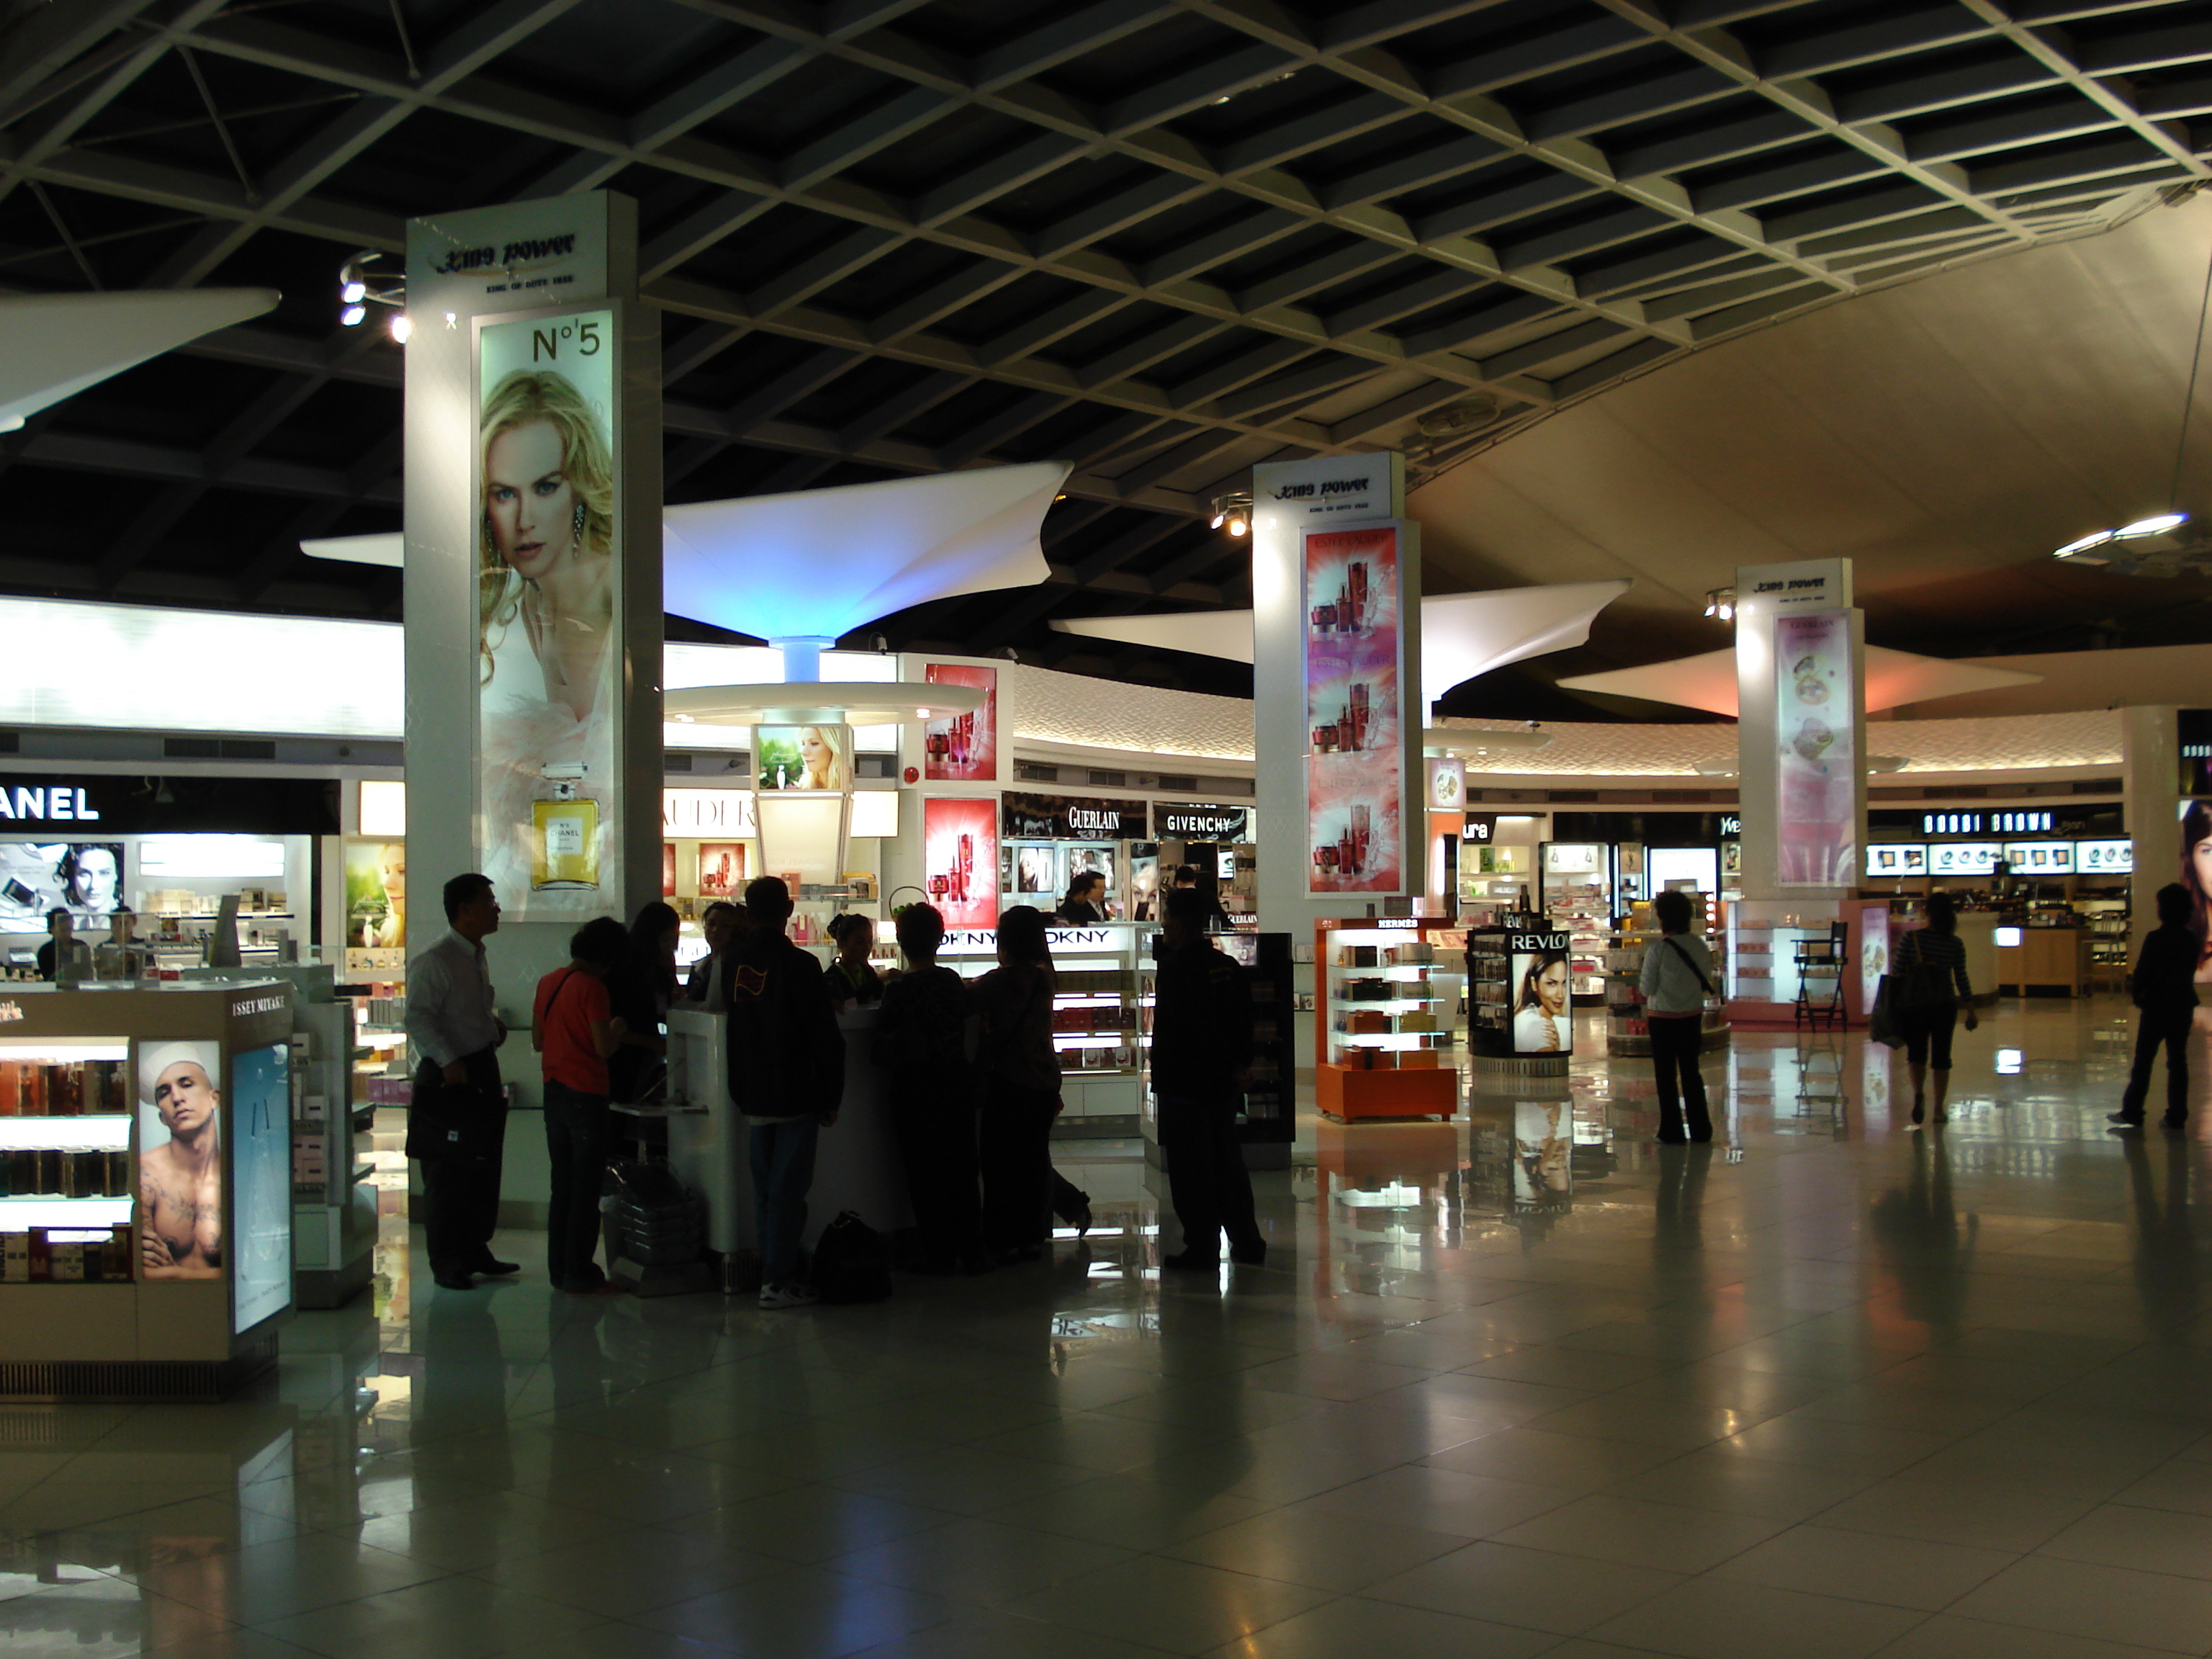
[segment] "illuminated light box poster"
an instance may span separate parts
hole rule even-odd
[[[1510,1030],[1513,1051],[1516,1055],[1571,1054],[1574,1039],[1569,933],[1561,932],[1516,933],[1509,935],[1509,967],[1511,984]]]
[[[1779,762],[1777,775],[1777,879],[1780,885],[1803,887],[1853,886],[1859,877],[1856,806],[1857,765],[1854,740],[1856,696],[1851,672],[1851,635],[1849,613],[1829,611],[1778,616],[1774,620],[1775,689]]]
[[[847,791],[852,784],[853,728],[841,724],[816,725],[755,728],[755,780],[757,791]]]
[[[143,1042],[137,1046],[140,1277],[149,1280],[222,1278],[228,1249],[224,1207],[221,1044],[210,1039]],[[289,1152],[289,1121],[283,1132]]]
[[[996,926],[1000,894],[996,876],[1000,867],[996,822],[998,803],[990,797],[973,799],[933,798],[923,802],[923,887],[930,902],[940,911],[947,927],[992,927]]]
[[[930,663],[924,665],[924,678],[928,683],[975,688],[985,693],[981,704],[971,712],[927,722],[924,727],[925,777],[929,781],[995,781],[998,777],[996,747],[996,669],[985,666]]]
[[[2189,796],[2212,795],[2212,709],[2184,708],[2177,710],[2177,728],[2179,767],[2178,793]]]
[[[696,890],[701,899],[739,899],[749,879],[746,865],[746,848],[740,842],[702,842],[697,847]]]
[[[2179,851],[2179,880],[2189,891],[2192,908],[2191,927],[2202,941],[2208,923],[2212,923],[2212,800],[2197,799],[2179,803],[2180,829]],[[2200,1006],[2195,1020],[2199,1031],[2212,1027],[2212,997],[2200,993]],[[2201,958],[2194,978],[2199,985],[2212,981],[2212,954]]]
[[[406,878],[405,845],[404,842],[350,842],[345,848],[345,885],[347,946],[353,949],[398,949],[405,946]]]
[[[233,1237],[231,1243],[234,1332],[241,1333],[283,1311],[292,1298],[289,1079],[289,1048],[274,1044],[236,1053],[233,1062],[232,1146]],[[333,1185],[343,1177],[333,1171]]]
[[[125,849],[121,842],[73,843],[70,842],[0,842],[0,921],[30,923],[32,927],[17,931],[46,931],[46,914],[55,908],[70,909],[79,922],[111,914],[122,904]]]
[[[1395,524],[1358,529],[1308,532],[1304,534],[1304,678],[1307,708],[1307,828],[1310,895],[1395,894],[1405,891],[1403,817],[1407,793],[1401,726],[1404,677],[1400,530]]]
[[[620,451],[617,330],[612,310],[584,311],[479,326],[477,337],[479,423],[474,461],[480,496],[478,615],[481,865],[511,920],[581,920],[603,913],[623,890],[613,813],[617,763],[619,561],[617,456]]]

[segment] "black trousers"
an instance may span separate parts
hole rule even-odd
[[[489,1048],[462,1058],[469,1082],[496,1114],[497,1122],[490,1139],[491,1155],[482,1163],[424,1160],[421,1166],[424,1189],[426,1249],[433,1276],[461,1276],[477,1270],[490,1257],[489,1241],[496,1226],[501,1186],[506,1109],[496,1050]],[[415,1073],[414,1090],[418,1098],[443,1087],[441,1068],[426,1060]]]
[[[2187,1007],[2174,1009],[2147,1009],[2140,1012],[2136,1043],[2130,1079],[2123,1097],[2122,1110],[2137,1116],[2142,1115],[2148,1097],[2152,1067],[2161,1045],[2166,1048],[2167,1118],[2177,1122],[2186,1118],[2188,1109],[2189,1073],[2187,1049],[2196,1010]]]
[[[1647,1021],[1661,1114],[1660,1137],[1662,1140],[1711,1140],[1712,1131],[1705,1084],[1698,1066],[1702,1016],[1687,1018],[1652,1018]]]
[[[964,1088],[940,1091],[918,1089],[895,1102],[893,1115],[924,1264],[934,1267],[951,1267],[982,1249],[981,1205],[979,1185],[976,1111],[972,1095]]]
[[[980,1125],[980,1160],[982,1180],[983,1229],[987,1243],[997,1252],[1038,1247],[1045,1242],[1051,1177],[1049,1134],[1058,1099],[1058,1091],[1021,1087],[994,1078],[987,1085]]]
[[[557,1288],[587,1288],[605,1277],[593,1261],[600,1235],[600,1205],[609,1144],[611,1109],[608,1096],[583,1093],[554,1079],[546,1079],[544,1087],[544,1116],[550,1168],[547,1253],[549,1280]]]
[[[1163,1096],[1159,1102],[1159,1135],[1166,1160],[1170,1200],[1181,1226],[1185,1250],[1200,1256],[1218,1256],[1224,1231],[1231,1248],[1249,1249],[1262,1243],[1256,1223],[1252,1188],[1235,1125],[1235,1099],[1228,1097],[1204,1099]]]

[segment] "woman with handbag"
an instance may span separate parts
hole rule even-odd
[[[1936,891],[1926,902],[1926,925],[1906,934],[1893,965],[1898,977],[1897,1014],[1905,1036],[1909,1073],[1914,1088],[1910,1122],[1915,1128],[1923,1122],[1928,1073],[1934,1072],[1933,1122],[1945,1123],[1954,1033],[1963,1005],[1966,1030],[1977,1030],[1963,944],[1957,937],[1954,904],[1948,894]]]
[[[1711,1141],[1712,1131],[1705,1084],[1699,1068],[1705,999],[1714,993],[1711,955],[1703,939],[1691,933],[1692,904],[1686,893],[1669,889],[1655,896],[1650,908],[1662,932],[1660,940],[1646,947],[1639,975],[1639,990],[1644,999],[1661,1113],[1658,1141],[1668,1145]]]

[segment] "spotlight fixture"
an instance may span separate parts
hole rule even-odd
[[[378,250],[369,249],[358,252],[342,264],[338,276],[341,325],[356,327],[366,319],[368,305],[375,304],[403,310],[406,300],[404,274],[379,274],[377,264],[391,257]],[[404,345],[408,331],[396,319],[390,337]]]
[[[1244,492],[1233,492],[1213,498],[1211,528],[1225,529],[1232,537],[1243,537],[1249,533],[1253,504],[1252,495]]]
[[[1706,603],[1703,613],[1705,617],[1725,622],[1732,621],[1735,611],[1736,593],[1733,587],[1724,587],[1709,591],[1706,595]]]
[[[391,337],[397,343],[403,345],[407,343],[411,336],[411,319],[404,311],[394,314],[390,320],[388,330]]]

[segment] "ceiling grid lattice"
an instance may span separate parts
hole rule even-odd
[[[1403,447],[1417,479],[1433,476],[1559,409],[1717,341],[1967,259],[2112,228],[2175,187],[2212,179],[2193,129],[2212,112],[2212,9],[2199,0],[0,0],[0,288],[37,292],[248,283],[283,288],[284,308],[48,411],[0,442],[15,532],[0,558],[6,590],[340,614],[393,614],[397,577],[305,562],[300,537],[391,529],[397,517],[398,349],[336,326],[333,272],[356,248],[397,248],[410,215],[602,185],[640,200],[648,296],[664,310],[670,495],[679,502],[1052,457],[1076,464],[1046,538],[1055,580],[1033,593],[925,605],[884,625],[895,644],[1023,652],[1088,672],[1235,690],[1238,672],[1048,631],[1053,616],[1248,603],[1240,549],[1206,530],[1206,503],[1261,461],[1371,447]]]

